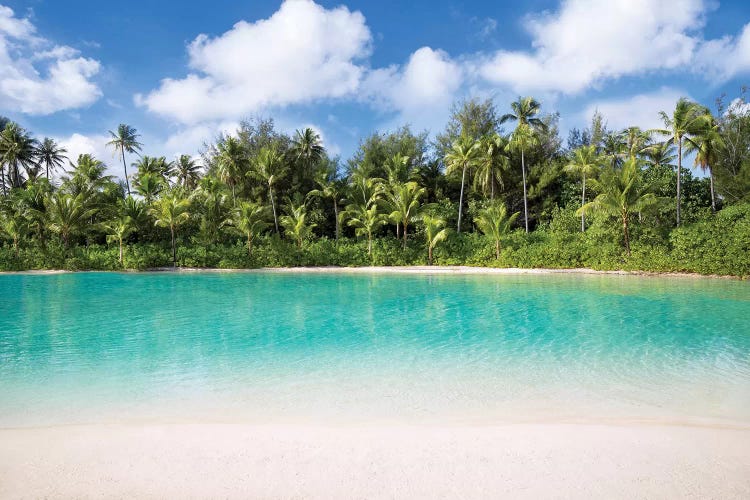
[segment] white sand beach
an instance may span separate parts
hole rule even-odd
[[[383,424],[352,426],[215,424],[209,423],[93,425],[0,430],[0,498],[312,498],[316,499],[389,498],[750,498],[750,428],[695,427],[666,425],[514,424],[498,426],[410,426]]]

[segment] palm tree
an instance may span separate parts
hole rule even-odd
[[[633,157],[637,156],[643,153],[645,148],[648,146],[651,139],[651,131],[644,131],[639,127],[633,126],[625,129],[621,132],[621,136],[624,140],[628,156]]]
[[[671,170],[674,166],[673,162],[676,158],[674,151],[674,145],[670,139],[662,142],[655,142],[644,148],[643,153],[647,164],[652,167],[667,167]]]
[[[372,244],[373,234],[380,228],[387,223],[387,217],[383,214],[379,212],[377,204],[373,202],[370,206],[358,204],[353,204],[347,207],[345,214],[348,219],[348,225],[355,228],[355,234],[358,236],[366,235],[368,240],[368,256],[372,256]]]
[[[615,168],[620,166],[625,158],[629,155],[627,154],[628,147],[625,138],[622,133],[610,132],[605,135],[602,142],[601,155],[602,153],[603,158],[608,159],[610,167]]]
[[[455,172],[461,171],[461,184],[458,216],[457,231],[460,235],[461,229],[462,212],[464,188],[467,169],[472,168],[476,163],[479,150],[478,143],[469,138],[461,138],[453,144],[451,148],[446,155],[445,162],[447,167],[446,174],[450,175]]]
[[[704,128],[694,135],[693,139],[686,144],[686,153],[695,153],[695,159],[694,164],[700,167],[704,172],[708,170],[710,182],[710,190],[712,211],[716,213],[716,207],[714,185],[713,167],[719,161],[720,153],[724,150],[726,146],[717,122],[713,117],[710,117],[710,123]]]
[[[307,222],[307,212],[306,207],[304,203],[297,205],[289,204],[287,214],[281,217],[281,224],[284,228],[287,235],[294,238],[297,244],[298,248],[302,249],[302,244],[305,239],[309,237],[316,225]]]
[[[147,204],[151,204],[151,203],[165,187],[165,185],[162,177],[152,172],[146,172],[138,174],[134,180],[136,191],[145,199]]]
[[[509,216],[505,206],[501,201],[494,201],[485,208],[480,211],[475,221],[477,226],[483,234],[492,237],[495,243],[495,249],[496,259],[500,259],[500,247],[501,239],[509,232],[512,225],[520,214],[519,211]]]
[[[403,248],[406,249],[409,222],[413,219],[420,206],[419,200],[425,193],[425,189],[421,187],[415,182],[409,182],[395,185],[390,192],[388,204],[392,211],[389,216],[392,222],[400,223],[403,227]]]
[[[22,199],[9,199],[2,207],[0,214],[0,233],[11,239],[13,246],[15,256],[19,257],[20,240],[26,235],[29,229],[29,224],[26,212],[22,204]]]
[[[629,220],[632,213],[642,211],[657,202],[656,196],[650,192],[650,186],[643,181],[639,160],[635,158],[630,158],[623,163],[622,168],[607,168],[602,174],[599,180],[594,179],[590,182],[600,194],[593,200],[579,209],[578,213],[585,213],[591,210],[600,212],[606,215],[618,217],[622,225],[624,238],[624,244],[628,257],[630,253]]]
[[[46,177],[50,179],[50,170],[54,171],[55,169],[60,168],[67,158],[65,154],[67,150],[61,147],[51,138],[45,137],[37,149],[36,155],[39,164],[45,166],[46,173]]]
[[[490,192],[490,199],[494,200],[495,196],[496,186],[503,187],[502,173],[509,167],[510,160],[506,154],[506,150],[508,142],[506,138],[496,133],[483,137],[480,142],[478,158],[476,163],[477,169],[474,181],[475,189],[480,186],[485,195],[488,189]]]
[[[425,235],[427,240],[428,252],[428,265],[432,266],[433,260],[433,251],[436,246],[447,238],[447,230],[445,227],[446,221],[439,217],[433,216],[429,214],[424,214],[422,217],[422,221],[425,227]]]
[[[345,187],[344,183],[338,179],[329,177],[325,172],[317,176],[315,180],[320,189],[315,189],[309,192],[307,196],[313,196],[331,199],[333,203],[335,223],[335,239],[338,241],[340,237],[340,222],[339,205],[344,199],[343,195]]]
[[[408,167],[410,158],[397,152],[395,155],[389,158],[384,162],[383,166],[388,178],[387,178],[389,185],[394,185],[398,183],[405,182],[409,176],[409,169]]]
[[[581,146],[572,153],[570,161],[564,168],[566,172],[575,176],[580,176],[582,180],[582,189],[581,206],[585,205],[586,201],[586,178],[595,176],[598,172],[601,166],[602,158],[597,154],[595,145]],[[585,214],[581,213],[581,232],[585,232]]]
[[[259,151],[254,164],[255,168],[250,174],[265,182],[267,185],[274,218],[274,223],[277,234],[279,233],[279,225],[273,193],[274,191],[274,186],[286,172],[283,162],[283,157],[275,147],[264,147]]]
[[[291,151],[295,158],[303,166],[303,175],[307,176],[311,174],[312,167],[322,159],[325,153],[325,149],[322,145],[320,135],[311,128],[308,127],[303,130],[297,130],[295,137],[292,142],[292,146]]]
[[[190,190],[195,189],[200,178],[201,165],[189,155],[184,154],[180,155],[174,167],[177,183],[185,189]]]
[[[709,126],[711,121],[710,114],[706,108],[684,98],[679,99],[671,116],[662,111],[660,112],[660,116],[665,125],[665,129],[657,129],[656,132],[671,137],[678,151],[677,178],[676,222],[679,227],[681,220],[681,173],[683,146],[683,142],[693,143],[693,137]]]
[[[20,167],[27,171],[36,166],[37,141],[30,136],[27,131],[14,122],[9,122],[0,134],[0,175],[2,179],[3,194],[7,195],[5,180],[5,167],[9,168],[7,174],[10,180],[12,187],[21,187],[22,181]]]
[[[252,247],[254,239],[262,233],[269,225],[267,221],[267,208],[252,202],[243,201],[233,210],[230,222],[237,230],[242,232],[247,237],[247,244],[248,256],[252,255]]]
[[[97,213],[98,209],[90,205],[87,199],[87,193],[83,192],[73,195],[57,191],[48,200],[47,210],[49,223],[49,229],[60,236],[65,248],[69,249],[71,237],[84,232],[86,228],[90,225],[90,219]]]
[[[120,265],[123,265],[123,259],[124,239],[128,237],[134,230],[132,219],[126,215],[120,215],[120,216],[112,220],[106,222],[100,227],[105,231],[107,243],[117,242],[119,246],[119,259]]]
[[[217,145],[218,154],[216,158],[217,162],[219,178],[230,187],[232,194],[233,205],[236,205],[236,185],[243,176],[247,174],[247,170],[248,158],[246,149],[238,139],[232,136],[228,136]]]
[[[143,145],[137,140],[140,136],[135,128],[125,124],[120,124],[117,129],[117,132],[109,131],[111,139],[106,145],[114,147],[115,153],[119,151],[121,156],[123,165],[127,190],[127,194],[131,195],[125,157],[125,152],[138,154]]]
[[[154,202],[151,213],[155,218],[155,224],[160,227],[167,227],[170,229],[173,260],[173,267],[176,267],[176,245],[175,234],[180,225],[186,222],[189,218],[190,201],[185,198],[179,197],[177,193],[169,193]]]
[[[515,130],[512,135],[508,148],[520,150],[521,155],[524,206],[525,228],[527,233],[529,232],[525,158],[525,151],[537,142],[535,134],[535,130],[546,130],[546,126],[542,120],[536,117],[540,110],[541,104],[532,97],[519,97],[516,102],[511,103],[512,113],[505,114],[500,118],[499,123],[502,124],[508,121],[516,121],[517,125]]]
[[[139,161],[132,164],[137,170],[134,180],[137,182],[141,176],[148,174],[152,175],[155,179],[159,180],[161,184],[168,187],[170,183],[170,179],[174,173],[174,167],[173,162],[168,162],[164,156],[160,157],[143,156]]]

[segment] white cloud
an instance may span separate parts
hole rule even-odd
[[[373,101],[376,107],[398,112],[398,119],[401,123],[409,122],[417,128],[434,128],[442,125],[451,105],[464,80],[464,71],[461,65],[450,58],[446,52],[428,47],[422,47],[413,53],[406,64],[402,67],[395,66],[371,71],[364,82],[362,95]]]
[[[182,154],[188,154],[192,156],[197,156],[203,149],[204,144],[214,141],[219,134],[226,134],[235,133],[239,126],[238,122],[229,121],[221,122],[204,123],[192,126],[182,128],[178,131],[171,134],[163,144],[150,147],[151,155],[163,155],[169,159],[174,158]]]
[[[348,97],[358,88],[364,69],[357,61],[369,55],[371,36],[363,15],[343,6],[328,10],[310,0],[286,0],[270,18],[250,23],[241,20],[232,29],[217,37],[200,35],[188,46],[189,66],[193,71],[182,79],[165,79],[157,89],[144,96],[136,95],[136,103],[152,111],[189,125],[204,121],[238,118],[266,107],[310,102],[318,99]]]
[[[613,99],[607,99],[591,102],[577,117],[579,122],[588,123],[596,109],[602,114],[610,130],[618,130],[637,125],[643,129],[661,128],[665,127],[659,116],[660,110],[669,113],[673,110],[676,103],[681,97],[688,97],[685,92],[671,88],[665,87],[654,92],[635,95],[630,97]]]
[[[123,176],[123,171],[122,164],[113,155],[113,150],[106,147],[106,143],[110,140],[108,136],[99,134],[89,135],[84,135],[79,133],[75,133],[66,137],[52,137],[56,142],[67,150],[66,156],[68,157],[69,161],[75,164],[80,154],[88,154],[92,155],[97,159],[108,165],[108,175]],[[69,170],[71,166],[66,163],[63,167],[65,170]],[[57,172],[59,176],[63,172]]]
[[[526,18],[525,27],[532,37],[532,51],[499,51],[484,61],[480,68],[480,74],[490,82],[508,86],[520,92],[553,91],[576,93],[605,80],[657,70],[679,69],[691,61],[699,41],[691,32],[702,26],[707,6],[703,0],[612,0],[605,2],[599,0],[565,0],[556,12]]]
[[[747,23],[737,37],[728,36],[718,39],[705,42],[697,53],[697,63],[695,70],[703,73],[710,78],[714,78],[723,82],[743,73],[750,71],[750,23]]]
[[[98,61],[80,56],[80,52],[71,47],[52,44],[36,34],[36,29],[29,20],[15,17],[13,10],[0,4],[0,109],[35,115],[44,115],[67,109],[73,109],[91,104],[101,96],[101,90],[91,80],[99,71],[100,65]]]

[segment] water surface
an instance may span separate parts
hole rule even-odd
[[[411,420],[415,421],[648,420],[750,424],[750,285],[738,281],[597,275],[439,275],[260,273],[127,274],[105,273],[0,276],[0,427],[141,420],[312,421]]]

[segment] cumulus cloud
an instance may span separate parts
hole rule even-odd
[[[606,80],[623,76],[641,74],[649,71],[677,69],[690,62],[700,41],[692,32],[702,26],[707,6],[703,0],[613,0],[605,2],[598,0],[564,0],[557,11],[528,17],[524,24],[532,39],[532,51],[498,51],[484,61],[479,70],[481,75],[492,83],[509,86],[519,92],[542,91],[556,91],[573,94]]]
[[[705,42],[698,51],[695,69],[703,73],[708,77],[723,82],[743,73],[750,71],[750,22],[744,26],[738,37],[726,36],[722,38]]]
[[[82,57],[79,51],[71,47],[55,45],[36,34],[36,28],[29,20],[16,17],[12,9],[0,5],[0,109],[34,115],[44,115],[63,110],[78,108],[91,104],[101,96],[101,90],[90,80],[99,72],[100,63],[94,59]]]
[[[149,110],[187,124],[240,117],[266,107],[310,102],[318,99],[343,97],[356,92],[365,69],[357,62],[370,54],[371,35],[362,14],[342,6],[332,9],[326,9],[310,0],[286,0],[270,18],[253,22],[239,21],[232,29],[217,37],[199,35],[188,47],[190,73],[182,79],[164,79],[159,87],[146,95],[136,95],[136,102]]]
[[[657,128],[663,128],[664,125],[659,116],[660,111],[670,112],[681,97],[688,97],[687,93],[678,89],[664,87],[656,91],[622,98],[605,99],[592,102],[578,115],[578,122],[587,123],[591,118],[594,112],[598,110],[607,122],[608,129],[617,130],[632,126],[638,126],[644,129]]]

